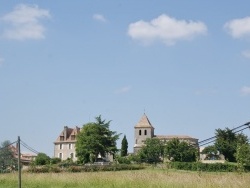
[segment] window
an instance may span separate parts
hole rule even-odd
[[[147,135],[147,130],[144,130],[144,135]]]
[[[139,130],[139,135],[141,135],[141,130]]]
[[[64,136],[60,136],[60,141],[64,141]]]
[[[71,135],[71,140],[75,140],[75,135]]]
[[[61,153],[59,153],[59,158],[62,159],[63,158],[63,154]]]
[[[69,144],[69,149],[72,149],[72,144]]]
[[[59,147],[59,149],[63,149],[63,144],[60,144]]]
[[[73,159],[74,155],[74,153],[71,153],[70,156],[71,159]]]

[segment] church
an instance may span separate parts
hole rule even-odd
[[[144,143],[147,138],[157,138],[164,142],[164,143],[175,138],[180,139],[178,140],[183,141],[188,142],[188,143],[198,147],[198,139],[185,135],[155,135],[154,132],[154,128],[148,118],[145,113],[144,113],[140,120],[134,127],[134,138],[135,142],[134,147],[134,152],[135,154],[143,147]]]

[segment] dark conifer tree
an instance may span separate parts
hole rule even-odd
[[[128,150],[128,142],[126,138],[126,136],[125,134],[121,144],[121,154],[122,158],[123,156],[127,156]]]

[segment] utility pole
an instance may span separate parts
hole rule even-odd
[[[21,161],[20,157],[21,159],[20,146],[20,136],[18,136],[18,142],[17,140],[18,145],[17,143],[18,147],[18,188],[21,188]]]

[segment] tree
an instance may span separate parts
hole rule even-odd
[[[35,161],[34,161],[36,165],[45,165],[50,163],[50,157],[48,156],[44,153],[38,153],[38,154],[35,159]]]
[[[147,138],[145,141],[145,145],[143,146],[141,150],[139,150],[138,155],[140,162],[153,163],[157,163],[162,161],[163,151],[164,149],[163,144],[159,139],[155,138]]]
[[[180,141],[179,139],[175,138],[166,143],[165,149],[164,153],[168,160],[172,161],[187,162],[191,162],[196,160],[196,158],[197,148],[196,148],[192,145],[184,141]]]
[[[245,143],[246,144],[240,144],[240,142],[237,146],[235,157],[236,157],[237,163],[239,170],[243,170],[245,165],[250,165],[250,145]]]
[[[126,156],[127,156],[128,150],[128,142],[126,138],[126,135],[124,135],[124,136],[121,143],[121,157]]]
[[[11,145],[10,141],[7,140],[1,143],[0,152],[0,171],[5,171],[9,169],[10,170],[17,170],[18,167],[16,155],[16,149],[15,147]]]
[[[118,150],[116,146],[116,142],[119,138],[120,133],[119,135],[114,131],[109,130],[109,126],[111,121],[106,122],[106,121],[101,119],[101,116],[95,117],[96,121],[97,122],[90,122],[86,124],[84,124],[82,129],[78,135],[77,134],[76,147],[76,154],[80,163],[83,163],[94,162],[97,158],[99,154],[103,157],[107,155],[105,154],[110,154],[114,155]]]
[[[205,147],[202,151],[201,153],[204,154],[206,154],[206,159],[212,159],[216,158],[214,159],[219,159],[219,153],[217,149],[214,145],[212,145]]]
[[[225,156],[225,159],[229,161],[230,162],[236,162],[236,158],[235,155],[238,143],[240,144],[244,144],[248,143],[248,141],[247,136],[241,133],[239,134],[234,133],[233,131],[228,128],[227,128],[223,130],[221,129],[216,129],[216,134],[215,132],[216,137],[215,146],[219,152]]]

